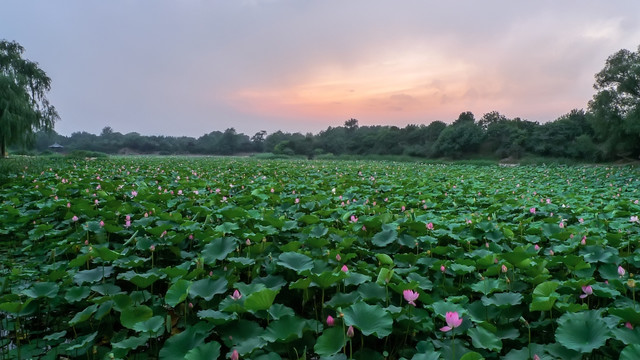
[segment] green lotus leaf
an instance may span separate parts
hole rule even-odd
[[[110,312],[114,305],[114,301],[108,300],[110,301],[106,301],[99,306],[94,315],[94,319],[99,320],[100,320],[105,316],[110,313]]]
[[[116,260],[120,258],[121,254],[110,249],[106,247],[100,247],[94,246],[93,248],[93,252],[100,258],[105,261],[109,261],[110,262]]]
[[[65,330],[62,331],[53,333],[43,337],[43,340],[48,341],[53,341],[61,339],[67,334],[67,331]]]
[[[246,298],[244,302],[244,308],[251,311],[267,310],[272,305],[275,298],[279,291],[274,290],[266,288],[249,294]]]
[[[105,284],[99,284],[91,286],[91,290],[96,292],[100,294],[101,295],[114,295],[119,293],[122,291],[120,287],[116,285],[107,283],[103,283]]]
[[[336,273],[332,271],[325,271],[320,274],[312,274],[309,276],[312,281],[314,285],[316,285],[321,288],[326,289],[330,287],[348,276],[348,275],[343,272]]]
[[[587,311],[578,313],[566,313],[559,319],[558,323],[560,324],[556,331],[556,339],[560,344],[568,349],[574,350],[583,353],[589,353],[596,349],[602,347],[611,336],[607,323],[602,319],[597,311]]]
[[[76,313],[73,318],[68,321],[69,325],[74,326],[79,323],[86,321],[95,313],[98,308],[98,305],[94,304],[89,306],[80,312]]]
[[[185,356],[191,350],[202,344],[207,337],[213,325],[208,324],[204,322],[200,322],[192,326],[188,327],[180,333],[172,336],[166,340],[159,354],[159,360],[184,360]]]
[[[465,354],[459,359],[462,360],[481,360],[485,358],[480,354],[481,353],[471,351]]]
[[[345,346],[347,338],[345,331],[340,327],[331,327],[325,329],[322,334],[318,338],[314,346],[314,350],[318,355],[323,356],[328,356],[333,355],[337,353]]]
[[[224,294],[227,290],[228,283],[226,279],[221,278],[214,280],[210,278],[206,278],[204,279],[198,280],[192,283],[191,287],[189,289],[189,295],[194,298],[196,297],[200,297],[208,301],[212,299],[215,295],[220,294]]]
[[[131,282],[138,287],[143,289],[148,287],[166,275],[152,271],[144,273],[137,273],[131,270],[124,273],[118,274],[117,278],[127,280]]]
[[[359,329],[365,336],[372,335],[372,334],[380,338],[387,336],[391,333],[392,329],[393,320],[390,314],[383,308],[378,305],[370,305],[364,302],[359,302],[352,305],[348,308],[344,310],[344,319],[347,326],[351,326],[352,325]]]
[[[287,306],[280,304],[273,304],[268,310],[269,315],[275,320],[277,320],[283,317],[288,316],[294,316],[294,312],[293,309]]]
[[[82,349],[86,349],[90,347],[93,343],[95,339],[98,334],[97,330],[96,332],[91,333],[83,336],[81,336],[73,340],[66,349],[69,352],[71,352]]]
[[[298,221],[304,222],[305,224],[310,225],[320,222],[320,218],[318,216],[309,214],[306,214],[298,219]]]
[[[486,329],[482,327],[478,326],[470,329],[466,332],[471,337],[473,346],[477,348],[485,349],[498,352],[502,349],[502,342],[500,338],[493,333]]]
[[[483,293],[481,294],[487,295],[492,294],[490,293],[506,290],[506,285],[503,280],[490,278],[485,278],[485,279],[475,283],[471,285],[471,289],[476,292]]]
[[[224,222],[224,223],[220,225],[215,228],[215,231],[220,233],[224,235],[225,234],[229,234],[233,233],[233,231],[241,229],[237,223],[229,222]]]
[[[622,342],[627,345],[636,344],[640,344],[640,327],[636,327],[633,329],[629,329],[625,327],[616,328],[612,329],[612,334],[613,338]]]
[[[94,283],[103,279],[103,278],[107,278],[111,275],[113,271],[113,267],[109,266],[100,266],[90,270],[83,270],[79,271],[75,274],[73,278],[75,283],[79,285],[86,283]]]
[[[358,273],[354,271],[349,271],[348,276],[344,281],[345,286],[358,285],[360,285],[369,281],[371,281],[371,277],[363,274]]]
[[[620,354],[619,360],[635,360],[640,359],[640,344],[631,344],[624,348]]]
[[[190,287],[192,283],[189,281],[184,279],[180,279],[169,287],[165,296],[165,301],[169,306],[174,307],[185,300],[189,292]]]
[[[237,319],[237,315],[209,309],[210,310],[200,310],[197,314],[199,318],[209,321],[216,325],[221,325]]]
[[[383,247],[387,246],[398,239],[398,235],[397,231],[392,229],[383,230],[373,236],[372,240],[372,244],[379,247]]]
[[[206,265],[214,265],[216,261],[224,260],[227,256],[235,250],[239,242],[236,238],[226,237],[225,238],[217,239],[212,240],[212,241],[204,246],[202,253],[202,257]]]
[[[293,340],[302,338],[303,331],[307,324],[304,319],[294,316],[285,316],[278,320],[271,322],[266,329],[262,338],[269,342],[289,342]]]
[[[39,283],[34,283],[32,287],[23,291],[23,294],[31,298],[39,298],[43,297],[50,298],[55,298],[60,288],[58,284],[51,282],[37,282]]]
[[[149,334],[144,334],[138,337],[129,337],[123,340],[118,342],[114,342],[111,344],[114,348],[125,349],[135,349],[146,344],[149,340]]]
[[[142,305],[132,306],[123,309],[120,315],[120,323],[125,327],[130,329],[134,329],[134,326],[138,323],[149,320],[153,315],[152,309],[146,306]]]
[[[132,329],[136,331],[145,333],[158,334],[163,328],[165,324],[165,320],[163,316],[153,316],[147,320],[140,322],[135,323],[132,328]]]
[[[481,300],[485,306],[494,305],[500,307],[510,306],[514,306],[518,305],[522,302],[523,298],[522,294],[516,293],[497,293],[489,297],[483,296]]]
[[[624,321],[628,321],[635,325],[640,325],[640,311],[636,310],[632,307],[616,308],[612,308],[614,307],[608,309],[609,314],[613,315],[618,317]]]
[[[530,305],[530,311],[547,311],[551,310],[559,295],[555,291],[559,285],[559,283],[554,281],[550,281],[539,284],[534,290],[532,301]]]
[[[245,356],[260,348],[264,347],[267,343],[263,338],[265,332],[263,328],[255,322],[247,320],[239,320],[225,325],[225,329],[222,330],[222,339],[227,347],[236,349],[241,356]]]
[[[311,258],[303,254],[298,253],[294,252],[286,252],[281,254],[278,258],[277,264],[284,267],[291,269],[299,273],[303,271],[313,269],[313,262]]]
[[[65,300],[70,303],[72,303],[80,301],[86,298],[90,295],[91,291],[89,287],[83,286],[78,286],[70,288],[66,293],[65,296]]]
[[[207,360],[218,359],[220,355],[221,345],[217,342],[213,341],[208,343],[203,343],[195,347],[187,352],[184,357],[185,360]]]

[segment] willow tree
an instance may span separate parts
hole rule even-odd
[[[54,107],[50,104],[45,95],[50,89],[51,80],[42,69],[40,69],[37,63],[23,58],[24,48],[16,42],[11,42],[4,40],[0,40],[0,156],[7,157],[7,147],[11,145],[26,145],[33,141],[35,132],[39,130],[50,131],[58,115]]]

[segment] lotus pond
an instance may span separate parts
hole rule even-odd
[[[640,268],[640,170],[632,167],[516,167],[406,164],[383,162],[259,161],[251,159],[130,157],[57,162],[40,168],[24,167],[0,185],[0,358],[131,359],[420,359],[640,359],[640,307],[636,302],[634,277]]]

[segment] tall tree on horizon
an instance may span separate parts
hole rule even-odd
[[[604,68],[595,76],[596,80],[594,88],[598,91],[589,103],[589,108],[593,114],[592,121],[595,139],[605,144],[609,157],[620,156],[631,156],[636,158],[640,157],[640,47],[634,52],[624,49],[617,52],[608,58]]]

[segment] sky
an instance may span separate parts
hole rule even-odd
[[[450,2],[426,0],[87,0],[4,0],[0,14],[0,39],[16,41],[26,48],[24,57],[37,62],[53,81],[48,97],[61,116],[54,129],[64,136],[82,130],[98,135],[106,125],[121,133],[136,132],[145,135],[198,136],[232,127],[250,136],[261,130],[308,133],[343,125],[347,119],[356,118],[360,125],[388,125],[427,124],[437,120],[452,123],[461,112],[470,111],[478,118],[490,111],[538,122],[549,122],[574,109],[586,108],[594,93],[594,75],[604,67],[607,57],[621,49],[637,50],[640,43],[640,1],[567,0],[563,1],[463,0]]]

